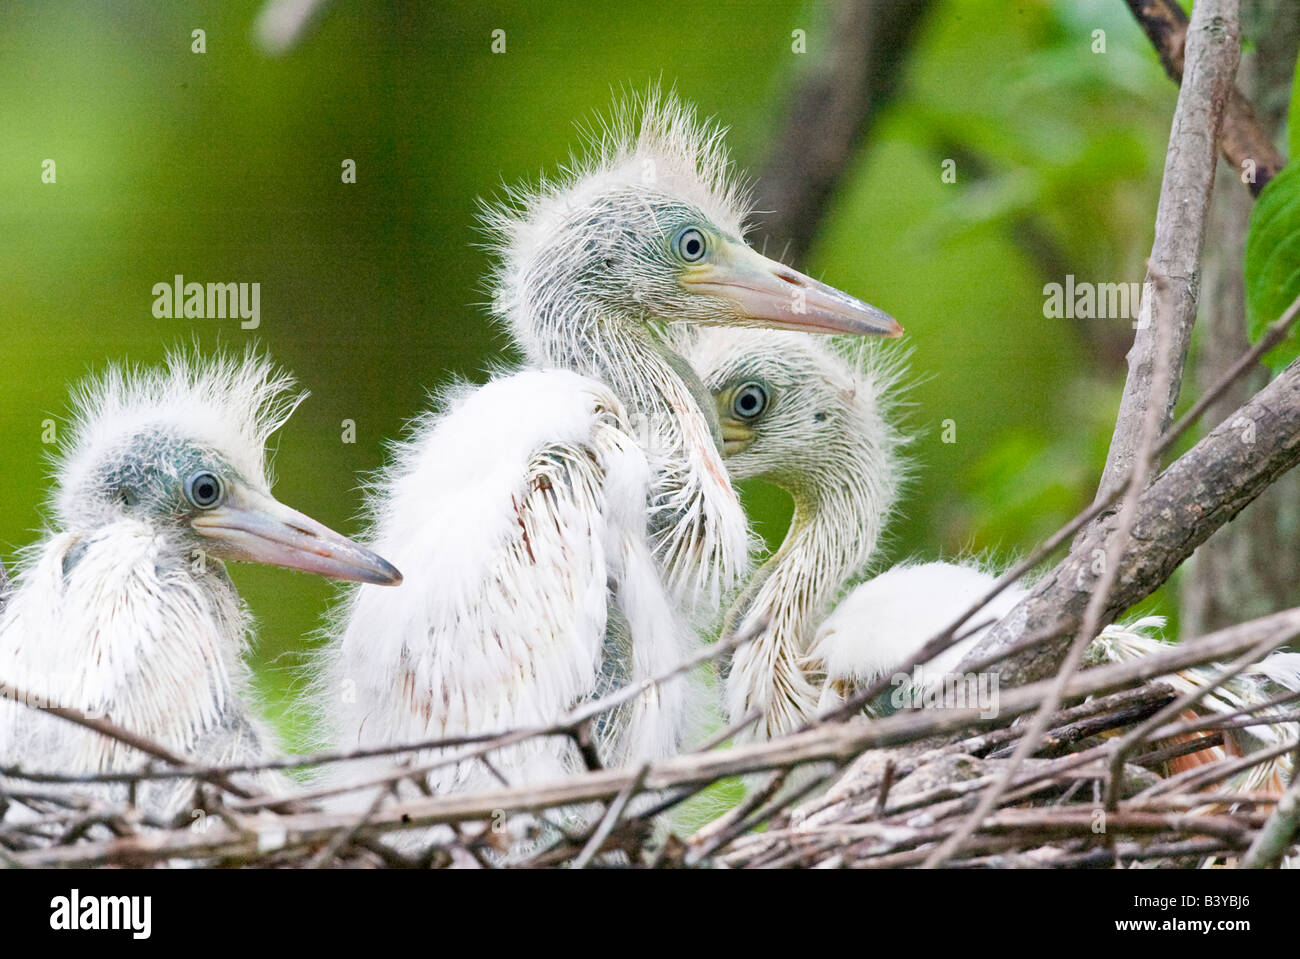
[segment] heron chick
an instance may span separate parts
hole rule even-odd
[[[790,527],[779,548],[755,573],[727,612],[723,631],[748,630],[767,618],[768,627],[732,657],[725,688],[728,713],[736,721],[758,709],[762,718],[739,737],[763,739],[797,730],[816,715],[822,686],[803,666],[818,628],[850,578],[861,575],[870,560],[908,472],[901,450],[905,439],[894,424],[903,362],[866,344],[829,341],[770,331],[710,329],[677,338],[680,347],[714,397],[728,470],[736,481],[762,477],[789,492],[795,507]]]
[[[795,502],[794,520],[781,548],[762,567],[729,613],[729,620],[771,619],[768,631],[735,657],[727,682],[728,709],[737,720],[757,706],[762,713],[758,736],[793,731],[884,676],[894,678],[893,691],[868,710],[913,702],[916,693],[934,691],[995,622],[1009,613],[1030,591],[1024,583],[1013,584],[985,605],[975,619],[987,624],[928,662],[919,674],[894,675],[923,645],[992,588],[998,573],[971,562],[901,563],[843,593],[866,570],[905,470],[891,411],[897,404],[898,365],[869,348],[847,351],[823,342],[766,332],[712,330],[682,340],[683,351],[714,395],[729,468],[736,479],[764,478],[788,490]],[[1249,709],[1258,713],[1273,696],[1300,689],[1300,653],[1274,653],[1217,688],[1189,717]],[[1167,648],[1160,616],[1107,625],[1086,651],[1088,665],[1127,661]],[[1242,756],[1287,742],[1295,726],[1269,723],[1224,731],[1225,744],[1170,761],[1169,774],[1226,755]],[[1291,774],[1289,753],[1241,772],[1229,783],[1233,789],[1281,791]],[[1161,678],[1180,692],[1206,687],[1224,667],[1210,663]],[[1267,706],[1262,714],[1274,718],[1284,710]]]
[[[714,419],[707,391],[663,333],[694,327],[755,327],[803,332],[898,337],[903,327],[883,311],[757,252],[744,240],[751,214],[750,198],[728,155],[722,128],[673,95],[655,90],[622,103],[590,138],[588,151],[553,178],[511,191],[504,202],[488,208],[485,218],[499,261],[491,283],[493,309],[531,365],[571,370],[605,383],[628,408],[653,469],[650,509],[651,542],[666,582],[679,604],[713,616],[725,592],[742,580],[749,567],[745,519],[716,453]]]
[[[998,578],[997,570],[969,562],[933,562],[897,565],[854,589],[819,628],[806,668],[825,677],[819,711],[840,707],[854,692],[885,676],[893,679],[895,703],[911,703],[918,674],[896,675],[897,666],[913,656],[926,642],[989,592]],[[1274,652],[1211,689],[1226,666],[1217,662],[1190,667],[1156,678],[1180,694],[1207,690],[1199,704],[1181,715],[1180,720],[1193,722],[1206,716],[1250,714],[1266,719],[1260,724],[1222,730],[1223,742],[1163,762],[1162,772],[1168,777],[1226,757],[1241,757],[1296,741],[1297,725],[1278,721],[1290,708],[1268,703],[1275,698],[1300,691],[1300,653]],[[1173,642],[1163,635],[1164,617],[1145,616],[1107,625],[1085,650],[1085,667],[1133,661],[1170,648]],[[934,691],[997,622],[1005,617],[1030,593],[1031,586],[1022,581],[1009,586],[982,607],[973,620],[984,624],[920,669],[921,688]],[[1279,796],[1291,780],[1292,754],[1288,751],[1233,774],[1220,791],[1271,792]],[[1176,735],[1165,745],[1199,739],[1211,742],[1212,730]]]
[[[251,618],[223,567],[223,559],[264,563],[341,579],[396,585],[401,575],[389,563],[307,516],[279,503],[271,494],[264,445],[303,398],[289,377],[250,351],[241,359],[172,353],[160,369],[113,367],[74,390],[71,422],[54,462],[49,532],[23,553],[0,622],[0,685],[33,701],[0,700],[0,766],[69,775],[141,769],[148,759],[133,747],[42,711],[42,703],[96,714],[198,764],[256,762],[274,755],[273,738],[258,716],[244,655],[252,634]],[[143,786],[140,807],[161,817],[174,814],[193,789],[188,780],[166,780]],[[91,791],[102,798],[125,795],[117,787]]]
[[[902,329],[882,311],[759,254],[742,240],[748,210],[717,129],[674,97],[654,93],[621,107],[581,157],[557,178],[514,191],[485,215],[500,263],[491,281],[493,311],[512,333],[530,368],[458,394],[440,413],[422,419],[376,486],[372,541],[410,574],[399,604],[363,586],[349,598],[330,650],[321,708],[334,716],[334,745],[343,748],[410,742],[535,726],[614,685],[646,684],[623,718],[599,729],[606,765],[649,759],[674,751],[681,737],[687,704],[680,681],[656,686],[645,681],[682,662],[697,621],[715,619],[723,597],[748,570],[748,525],[719,456],[709,396],[688,365],[661,337],[664,324],[714,324],[894,336]],[[572,744],[555,735],[526,749],[438,770],[428,780],[438,790],[530,780],[576,761]]]

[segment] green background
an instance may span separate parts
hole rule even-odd
[[[608,107],[616,91],[662,81],[732,128],[729,141],[742,169],[759,170],[793,84],[827,49],[822,4],[754,2],[368,4],[336,0],[298,50],[279,60],[262,55],[250,38],[256,3],[9,3],[0,17],[0,492],[0,558],[36,538],[48,484],[41,421],[64,412],[68,385],[112,359],[154,362],[179,341],[239,347],[252,336],[313,392],[277,441],[278,497],[343,532],[356,533],[360,477],[383,462],[383,444],[450,374],[479,378],[508,348],[481,308],[486,260],[475,225],[475,199],[557,165],[577,141],[573,125]],[[937,3],[908,61],[903,86],[850,171],[805,268],[891,312],[906,325],[916,379],[909,413],[917,475],[883,558],[1021,554],[1091,498],[1118,398],[1128,320],[1091,323],[1043,317],[1043,285],[1071,274],[1092,282],[1138,282],[1143,276],[1175,90],[1119,0],[949,0]],[[292,712],[302,655],[334,589],[328,582],[283,571],[241,566],[231,572],[259,620],[258,678],[292,743],[305,731]],[[260,282],[262,328],[247,334],[235,320],[155,320],[151,287],[180,273],[197,282]],[[788,512],[783,497],[761,487],[745,493],[764,535],[778,541]],[[943,159],[957,159],[957,184],[940,182]],[[340,182],[344,158],[357,161],[357,184]],[[192,29],[206,30],[206,54],[191,53]],[[43,159],[57,161],[57,183],[41,183]],[[490,53],[492,30],[506,30],[506,53]],[[807,53],[792,53],[792,30],[807,30]],[[356,444],[341,443],[343,419],[357,422]],[[956,421],[957,442],[940,442],[945,419]],[[1097,30],[1105,30],[1106,52],[1092,51]]]

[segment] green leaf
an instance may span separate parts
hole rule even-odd
[[[1246,244],[1244,271],[1248,333],[1252,342],[1258,340],[1268,326],[1274,322],[1300,293],[1300,162],[1287,165],[1263,190],[1252,212]],[[1265,357],[1265,362],[1276,371],[1300,355],[1300,334],[1293,332],[1289,338]]]

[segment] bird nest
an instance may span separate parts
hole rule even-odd
[[[1295,722],[1300,716],[1284,708],[1300,696],[1294,692],[1235,711],[1202,715],[1195,707],[1215,686],[1183,695],[1159,680],[1160,656],[1080,671],[1064,689],[1064,699],[1036,737],[1028,718],[1043,700],[1046,683],[1002,691],[997,710],[917,708],[873,718],[852,707],[785,737],[743,745],[726,744],[751,716],[677,756],[626,768],[602,768],[592,744],[592,723],[639,692],[629,688],[583,706],[549,727],[342,753],[307,755],[256,765],[199,767],[104,721],[63,709],[59,715],[129,744],[143,754],[139,771],[66,776],[4,768],[0,799],[9,813],[0,824],[0,863],[14,866],[421,867],[476,865],[487,868],[616,866],[653,868],[838,867],[1033,867],[1271,865],[1293,853],[1297,789],[1285,789],[1279,765],[1298,749],[1292,740],[1242,756],[1225,746],[1227,731]],[[492,753],[537,736],[569,736],[588,768],[556,781],[437,795],[425,786],[429,771],[455,763],[492,763]],[[249,784],[259,771],[324,768],[378,756],[393,758],[392,772],[333,789],[304,786],[294,795],[270,795]],[[737,777],[749,784],[745,799],[701,828],[685,829],[673,819],[681,805],[716,784]],[[137,807],[136,796],[160,780],[186,783],[189,800],[169,821],[152,817]],[[658,679],[669,683],[744,639],[719,645]],[[352,812],[334,811],[349,792]]]

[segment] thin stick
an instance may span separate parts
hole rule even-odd
[[[1199,704],[1205,697],[1258,661],[1272,649],[1271,639],[1267,637],[1258,644],[1215,675],[1212,682],[1183,694],[1132,729],[1116,742],[1110,762],[1111,778],[1107,785],[1105,805],[1108,810],[1114,810],[1118,800],[1116,779],[1128,753],[1164,723]]]
[[[895,672],[906,673],[917,665],[923,665],[958,642],[956,634],[963,624],[1092,521],[1106,511],[1121,495],[1133,475],[1130,470],[1123,485],[1096,500],[1061,527],[1023,559],[998,577],[985,593],[898,667]],[[1300,297],[1297,297],[1276,321],[1270,325],[1257,343],[1240,357],[1162,436],[1154,449],[1154,455],[1160,456],[1190,430],[1209,407],[1255,366],[1263,355],[1284,340],[1300,315]],[[966,672],[978,672],[1019,652],[1037,646],[1048,636],[1040,633],[1025,636],[1012,645],[990,652],[981,644],[964,659],[958,668]],[[889,677],[882,677],[837,708],[802,728],[807,729],[820,723],[839,721],[857,713],[861,707],[889,688]],[[1017,614],[1014,609],[1007,618]]]
[[[1084,652],[1098,630],[1102,613],[1118,574],[1120,557],[1128,545],[1139,498],[1154,464],[1153,446],[1158,437],[1162,410],[1159,404],[1151,402],[1144,411],[1140,438],[1119,513],[1115,535],[1108,541],[1102,573],[1086,608],[1082,625],[1050,690],[1030,722],[1028,730],[1019,742],[1002,774],[984,794],[965,822],[942,843],[925,862],[925,868],[936,868],[957,852],[964,840],[975,832],[983,819],[997,804],[1011,783],[1022,761],[1036,751],[1052,715],[1059,706],[1065,687],[1081,666]],[[1151,395],[1160,396],[1166,388],[1172,375],[1170,322],[1161,324],[1157,307],[1164,294],[1163,284],[1158,278],[1153,286],[1160,291],[1152,307],[1153,321],[1164,335],[1158,335],[1155,346],[1156,362],[1150,385]]]
[[[1300,775],[1297,775],[1264,825],[1253,841],[1241,862],[1241,868],[1273,868],[1277,866],[1293,842],[1300,827]]]
[[[632,798],[640,788],[649,765],[643,762],[638,768],[635,775],[620,791],[603,816],[597,828],[572,865],[572,869],[583,869],[592,860],[608,837]]]
[[[171,752],[150,739],[127,730],[107,720],[88,716],[82,711],[74,708],[49,705],[37,705],[41,700],[0,680],[0,697],[37,709],[107,737],[174,766],[194,768],[191,762]],[[203,779],[240,798],[251,799],[261,794],[232,783],[225,772],[217,769],[210,769],[200,773],[191,773],[187,778]],[[127,778],[138,780],[148,774],[136,774]]]

